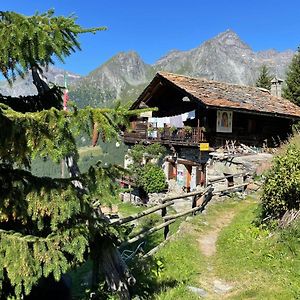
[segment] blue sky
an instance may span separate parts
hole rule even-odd
[[[69,15],[74,12],[77,17],[77,22],[84,27],[108,26],[108,31],[95,34],[86,34],[80,38],[82,50],[66,60],[65,69],[84,75],[93,70],[118,52],[133,50],[137,51],[146,63],[152,63],[172,49],[186,50],[197,47],[206,40],[228,29],[232,29],[249,45],[256,51],[273,48],[280,51],[288,49],[296,50],[300,43],[300,1],[294,0],[253,0],[243,1],[229,0],[225,1],[217,0],[156,0],[146,1],[138,0],[49,0],[45,1],[39,0],[11,0],[7,1],[1,0],[1,10],[13,10],[30,16],[37,11],[42,12],[53,7],[57,15]]]

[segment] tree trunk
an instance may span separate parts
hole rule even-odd
[[[126,265],[122,259],[120,254],[118,250],[111,240],[103,237],[100,243],[99,253],[97,253],[99,259],[98,263],[96,263],[99,268],[99,272],[103,274],[105,278],[106,283],[108,287],[111,292],[117,294],[121,300],[130,300],[131,298],[129,291],[128,286],[135,284],[136,280],[130,273]]]
[[[33,83],[36,87],[39,95],[43,95],[44,94],[50,90],[50,88],[48,85],[48,83],[46,77],[41,73],[43,73],[41,68],[37,66],[33,66],[31,69],[32,73]]]

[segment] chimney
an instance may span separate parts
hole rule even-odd
[[[281,93],[283,80],[276,77],[274,77],[271,81],[271,95],[278,97],[281,97]]]

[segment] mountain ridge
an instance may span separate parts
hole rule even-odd
[[[5,81],[0,81],[0,92],[2,95],[15,97],[29,95],[37,95],[37,90],[32,81],[32,77],[30,72],[25,75],[24,79],[20,77],[17,78],[12,87]],[[64,86],[64,76],[66,75],[68,78],[68,83],[72,84],[81,78],[81,76],[75,73],[50,65],[47,69],[43,68],[43,73],[47,79],[48,83],[53,83],[60,86]]]
[[[280,51],[269,49],[256,52],[233,31],[229,29],[202,43],[198,46],[189,50],[180,51],[182,50],[173,49],[160,58],[152,65],[145,63],[138,53],[134,51],[120,52],[98,67],[90,72],[87,76],[78,76],[75,81],[69,80],[70,97],[80,108],[87,105],[96,106],[110,106],[118,100],[123,102],[134,101],[144,88],[152,79],[156,72],[161,71],[165,71],[195,77],[203,77],[208,79],[244,85],[254,85],[259,73],[260,68],[264,63],[269,69],[271,74],[284,78],[286,70],[294,54],[292,50]],[[0,87],[0,92],[3,93],[3,83]]]
[[[281,51],[281,52],[271,49],[256,52],[246,43],[232,30],[227,30],[204,42],[197,47],[192,49],[183,51],[175,49],[171,50],[151,65],[145,63],[135,51],[121,52],[112,57],[119,57],[119,62],[124,62],[117,64],[112,58],[85,77],[84,91],[83,93],[79,83],[71,92],[71,95],[82,107],[86,101],[82,101],[83,97],[87,94],[86,90],[92,91],[92,97],[88,97],[87,102],[94,106],[98,106],[110,104],[119,99],[123,102],[134,101],[137,97],[151,80],[157,71],[165,71],[195,77],[203,77],[208,79],[244,85],[254,85],[259,73],[260,67],[265,63],[268,67],[271,74],[284,78],[286,70],[294,54],[291,50]],[[129,64],[132,72],[140,73],[139,82],[130,82],[123,63]],[[110,93],[103,95],[107,88],[99,79],[103,77],[110,78],[111,84],[109,88]],[[98,78],[94,76],[93,80],[89,81],[90,74],[101,74]],[[133,56],[134,60],[129,58]]]

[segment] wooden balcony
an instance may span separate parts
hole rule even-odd
[[[206,141],[204,133],[200,127],[192,128],[191,126],[188,130],[184,128],[178,128],[174,130],[170,128],[155,128],[150,130],[145,126],[144,128],[140,127],[135,128],[130,131],[124,133],[124,142],[130,144],[134,144],[139,142],[150,143],[158,142],[158,143],[170,145],[194,146],[198,146],[200,142],[204,142]]]

